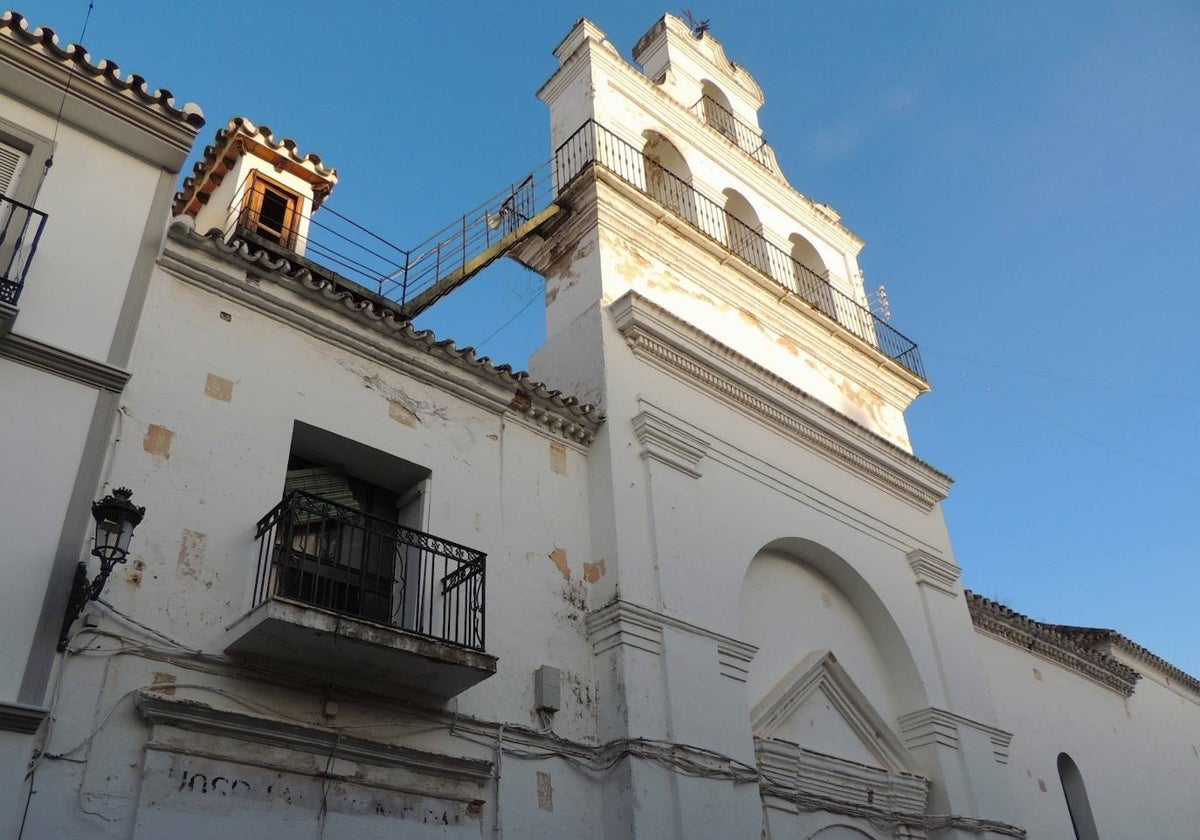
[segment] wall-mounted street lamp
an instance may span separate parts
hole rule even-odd
[[[91,554],[100,560],[100,571],[92,581],[88,581],[86,563],[78,562],[71,594],[63,623],[58,646],[60,652],[66,649],[70,628],[88,602],[98,599],[113,569],[126,561],[133,533],[144,517],[145,509],[131,503],[132,490],[122,487],[92,504],[92,514],[95,521],[94,545]]]

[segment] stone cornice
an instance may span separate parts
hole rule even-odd
[[[965,594],[971,617],[976,630],[1042,657],[1091,680],[1125,697],[1132,695],[1140,675],[1135,669],[1121,663],[1109,656],[1080,645],[1051,625],[1038,622],[1009,608],[967,590]]]
[[[0,731],[5,731],[23,734],[32,734],[36,732],[48,713],[47,709],[29,705],[4,701],[0,701]]]
[[[812,450],[847,467],[878,486],[926,511],[946,496],[951,480],[945,475],[679,319],[632,291],[610,304],[609,312],[634,353],[677,377],[701,385],[740,411],[746,412],[784,432]]]
[[[960,741],[960,728],[972,729],[986,734],[990,740],[995,761],[1000,764],[1007,764],[1012,733],[984,723],[941,709],[929,707],[900,716],[897,721],[908,747],[915,748],[931,745],[943,746],[958,750]]]
[[[880,350],[878,346],[866,341],[761,270],[737,256],[723,244],[700,231],[614,173],[600,166],[594,168],[595,182],[607,188],[602,195],[596,190],[597,213],[602,233],[609,232],[632,245],[644,247],[715,298],[744,309],[783,338],[797,342],[814,359],[852,381],[864,384],[902,412],[920,395],[931,390],[928,382]],[[582,212],[587,206],[583,179],[566,191],[567,199]],[[612,193],[642,211],[651,221],[620,208],[619,212],[601,212],[616,208]],[[655,235],[657,224],[674,232],[675,237]],[[745,282],[729,282],[733,271]]]
[[[659,655],[663,652],[663,628],[669,628],[716,642],[719,666],[723,676],[745,683],[751,662],[759,649],[755,646],[637,604],[618,599],[587,615],[585,621],[595,656],[617,647],[626,646]]]
[[[118,394],[122,392],[130,376],[128,371],[21,334],[11,332],[0,337],[0,357],[4,357],[92,387]]]
[[[597,410],[531,379],[526,372],[513,372],[508,365],[493,365],[487,357],[477,357],[473,348],[457,348],[452,340],[439,341],[431,331],[414,329],[409,321],[372,298],[359,296],[306,269],[293,269],[289,263],[255,251],[240,243],[227,244],[215,236],[201,236],[191,231],[188,224],[176,221],[169,228],[167,246],[159,263],[180,279],[238,301],[329,342],[374,359],[430,385],[449,392],[493,412],[508,412],[550,433],[585,447],[591,443],[604,417]],[[318,316],[300,301],[309,300],[321,305],[335,320]],[[264,280],[279,288],[294,293],[295,297],[269,293],[260,286]],[[364,329],[347,329],[346,318]],[[383,347],[375,336],[382,336],[389,343]]]
[[[639,441],[643,447],[641,455],[643,459],[655,460],[692,477],[700,477],[700,464],[712,442],[696,435],[674,424],[651,404],[641,401],[643,409],[632,421]]]
[[[316,755],[324,759],[336,752],[338,758],[384,767],[400,767],[426,775],[471,782],[481,785],[491,780],[491,761],[450,756],[345,735],[333,730],[289,723],[221,710],[195,701],[169,699],[147,692],[136,695],[136,707],[147,721],[156,726],[167,726],[209,736],[223,737]]]
[[[913,549],[906,556],[919,585],[926,586],[944,593],[952,597],[957,597],[962,590],[961,568],[948,559],[935,555],[923,549]]]

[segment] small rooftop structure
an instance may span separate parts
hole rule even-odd
[[[302,255],[307,244],[310,216],[326,200],[338,182],[337,172],[315,154],[300,154],[297,143],[290,138],[276,139],[270,129],[238,116],[217,132],[214,144],[206,147],[202,157],[175,197],[174,214],[193,216],[200,231],[219,229],[226,232],[237,229],[240,234],[248,234]]]

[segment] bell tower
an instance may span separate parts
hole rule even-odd
[[[706,772],[629,757],[604,782],[605,836],[759,838],[766,814],[773,836],[811,836],[823,826],[809,796],[829,797],[830,813],[858,813],[880,790],[908,791],[877,812],[900,836],[923,837],[924,814],[1004,814],[991,724],[954,743],[935,737],[939,721],[993,721],[940,505],[950,479],[912,456],[903,412],[928,386],[916,345],[869,308],[857,259],[863,243],[830,207],[810,199],[789,185],[759,127],[763,93],[749,72],[728,59],[719,41],[667,14],[637,44],[629,64],[591,21],[579,20],[555,51],[559,67],[538,93],[550,111],[557,218],[510,253],[546,277],[547,342],[530,361],[533,375],[602,407],[608,418],[588,453],[591,559],[607,572],[590,586],[587,622],[599,695],[597,733],[600,742],[670,742],[675,755],[694,754]],[[837,693],[848,701],[803,700],[818,683]],[[768,803],[768,786],[802,807]],[[848,716],[819,720],[825,703]],[[865,761],[873,782],[856,776]]]
[[[927,387],[917,346],[870,309],[856,258],[864,243],[842,223],[838,212],[805,196],[789,185],[759,127],[758,112],[765,98],[753,76],[727,58],[721,44],[709,34],[696,35],[680,20],[667,14],[640,40],[632,53],[641,70],[623,60],[596,25],[581,19],[555,51],[560,67],[538,94],[549,105],[558,184],[573,216],[541,249],[527,249],[518,255],[547,276],[547,347],[534,360],[534,373],[580,389],[583,396],[606,405],[612,395],[604,393],[604,354],[596,347],[576,363],[585,331],[601,342],[601,313],[621,298],[660,310],[900,447],[910,449],[903,412]]]

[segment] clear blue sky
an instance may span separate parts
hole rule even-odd
[[[868,245],[861,258],[869,285],[887,284],[896,326],[921,344],[934,389],[908,412],[916,453],[958,479],[944,508],[967,586],[1041,620],[1115,628],[1193,674],[1200,675],[1198,536],[1200,377],[1193,356],[1200,288],[1200,7],[1194,1],[1092,2],[961,2],[717,3],[692,6],[733,58],[756,76],[768,97],[761,121],[786,173],[799,191],[836,207]],[[547,114],[533,94],[556,66],[551,51],[579,15],[595,20],[626,57],[638,38],[667,7],[623,2],[433,3],[207,2],[200,4],[98,0],[85,41],[95,58],[107,57],[205,108],[210,133],[235,113],[269,125],[337,166],[342,179],[330,205],[411,245],[549,156]],[[478,344],[528,306],[482,348],[492,357],[521,367],[544,336],[538,280],[514,264],[502,262],[438,307],[424,324],[464,344]],[[27,0],[21,12],[75,41],[87,1]]]

